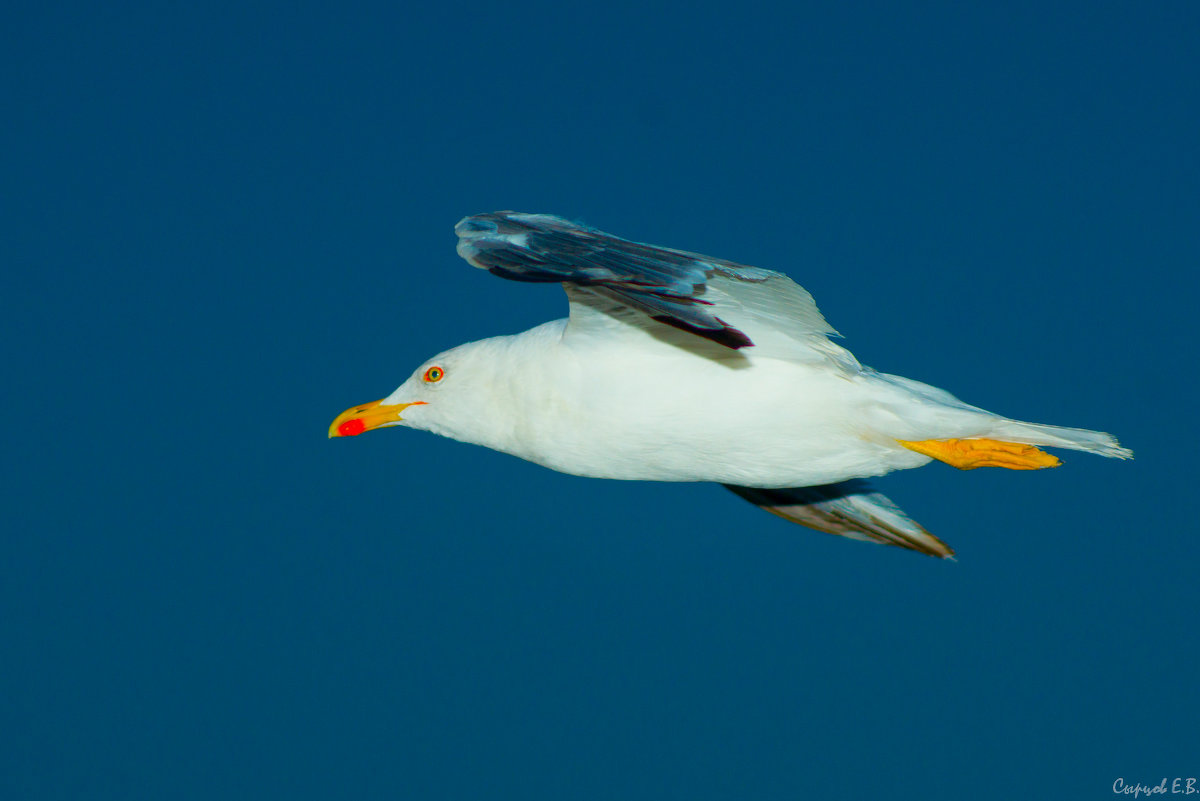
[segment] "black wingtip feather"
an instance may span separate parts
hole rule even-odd
[[[753,341],[741,331],[726,324],[721,321],[724,327],[719,329],[704,329],[674,318],[663,315],[656,315],[651,318],[665,324],[710,340],[735,350],[754,345]]]
[[[518,272],[500,267],[490,267],[487,272],[499,277],[519,282],[536,283],[560,283],[563,281],[562,276],[550,273],[541,273],[533,271]]]

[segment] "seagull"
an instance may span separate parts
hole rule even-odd
[[[329,427],[329,437],[351,437],[376,428],[406,426],[494,449],[568,474],[607,479],[720,483],[744,499],[786,520],[843,537],[901,547],[944,558],[955,553],[864,479],[937,461],[965,470],[984,467],[1030,470],[1059,466],[1059,460],[1038,446],[1086,451],[1108,457],[1132,458],[1110,434],[1016,421],[964,403],[945,390],[866,367],[829,337],[838,335],[820,313],[810,293],[781,273],[679,250],[633,242],[557,216],[503,211],[466,217],[457,224],[458,253],[472,265],[513,281],[562,284],[569,303],[569,316],[518,334],[465,343],[426,360],[387,398],[346,409]]]

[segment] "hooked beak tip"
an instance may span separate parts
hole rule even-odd
[[[378,427],[394,424],[402,419],[400,412],[411,406],[427,404],[421,401],[384,406],[380,400],[369,404],[360,405],[347,410],[335,418],[328,431],[328,438],[355,436]]]

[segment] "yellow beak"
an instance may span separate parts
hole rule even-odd
[[[383,405],[381,400],[349,408],[336,417],[329,428],[328,435],[331,438],[337,437],[354,436],[378,427],[401,420],[400,412],[412,405],[424,405],[426,402],[419,402],[390,405]]]

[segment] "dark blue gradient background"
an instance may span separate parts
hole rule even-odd
[[[620,4],[24,4],[4,20],[0,301],[5,369],[4,528],[0,543],[0,794],[4,799],[480,799],[1111,798],[1113,782],[1200,775],[1195,392],[1200,202],[1200,7],[1193,3],[1058,3],[801,6]],[[457,260],[451,226],[466,214],[505,208],[556,213],[626,236],[786,271],[809,289],[864,363],[946,387],[966,400],[1021,419],[1110,430],[1139,455],[1130,463],[1065,452],[1062,469],[1031,473],[929,467],[883,479],[882,489],[961,554],[957,565],[791,527],[713,486],[603,482],[564,476],[492,452],[400,429],[329,442],[325,427],[344,407],[385,396],[426,356],[463,341],[520,330],[565,313],[561,290],[499,281]]]

